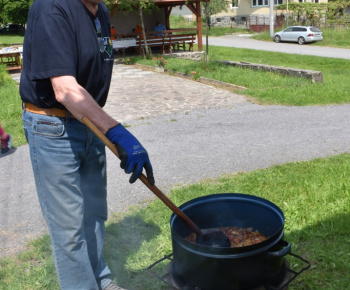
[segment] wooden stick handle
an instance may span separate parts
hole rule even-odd
[[[202,236],[202,232],[194,222],[183,212],[156,186],[150,184],[146,176],[142,172],[139,179],[166,205],[193,230],[198,234]],[[119,155],[115,145],[86,117],[83,117],[81,121],[109,148],[119,159]]]

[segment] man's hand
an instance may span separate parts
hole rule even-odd
[[[152,166],[149,159],[148,153],[138,140],[126,129],[120,124],[112,128],[107,132],[106,136],[111,142],[115,144],[121,161],[120,166],[127,174],[132,173],[132,174],[129,180],[130,183],[134,183],[142,172],[143,168],[145,168],[147,178],[150,184],[153,185],[155,184],[155,179],[154,181]]]

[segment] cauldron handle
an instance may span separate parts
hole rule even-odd
[[[267,256],[270,257],[282,257],[286,256],[286,255],[291,253],[291,246],[287,241],[281,240],[280,240],[278,244],[280,244],[285,247],[282,250],[273,252],[266,252]]]
[[[293,276],[287,281],[282,285],[277,288],[271,285],[267,285],[267,288],[273,290],[283,290],[287,289],[287,286],[303,272],[311,267],[311,266],[310,262],[297,255],[291,252],[288,254],[300,260],[306,264],[299,272],[293,270],[289,268],[288,268],[285,270],[293,274]]]

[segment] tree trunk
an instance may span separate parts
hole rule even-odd
[[[146,54],[146,58],[150,58],[152,57],[151,52],[147,44],[146,33],[144,25],[143,14],[141,4],[139,7],[139,13],[141,22],[143,38],[144,38],[145,48]]]

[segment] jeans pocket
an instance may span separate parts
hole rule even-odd
[[[58,119],[54,121],[48,120],[36,120],[34,128],[34,134],[52,137],[59,137],[63,135],[65,130],[65,127],[63,123]]]
[[[24,125],[23,128],[26,140],[27,140],[27,143],[29,143],[28,137],[28,133],[26,128]]]

